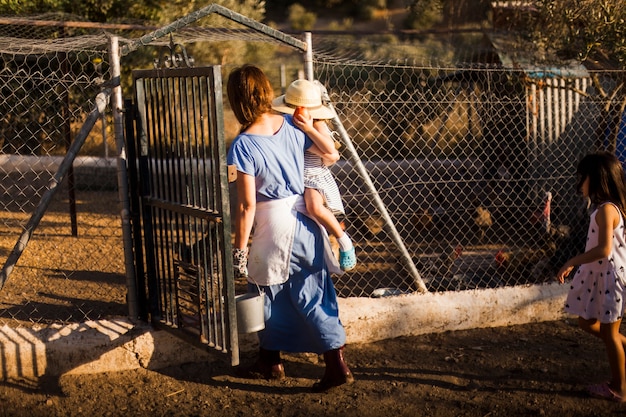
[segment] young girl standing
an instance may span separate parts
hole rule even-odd
[[[626,401],[626,362],[625,357],[626,337],[619,332],[625,305],[624,301],[626,278],[626,242],[624,226],[624,218],[626,211],[626,184],[624,171],[619,160],[612,153],[598,152],[584,157],[577,166],[578,189],[584,197],[588,197],[595,207],[590,216],[590,221],[585,252],[569,259],[557,273],[558,280],[562,283],[572,270],[577,266],[565,304],[565,311],[579,316],[579,325],[582,329],[599,338],[604,342],[611,371],[611,381],[589,386],[588,391],[593,396],[619,402]]]

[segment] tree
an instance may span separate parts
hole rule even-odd
[[[288,19],[290,23],[291,29],[301,31],[312,30],[316,20],[317,16],[313,13],[306,10],[303,6],[298,3],[295,3],[288,7]]]
[[[610,0],[538,0],[536,25],[533,33],[534,37],[546,41],[554,47],[566,58],[576,57],[582,61],[588,63],[597,62],[617,68],[626,69],[626,2]]]
[[[550,45],[561,59],[577,59],[588,68],[592,70],[621,70],[608,72],[592,71],[592,78],[594,88],[603,104],[605,119],[599,130],[597,139],[599,144],[604,140],[605,132],[611,132],[609,143],[610,150],[615,151],[618,135],[626,104],[626,30],[626,2],[610,0],[537,0],[534,24],[530,29],[528,34],[533,41],[540,46]]]
[[[254,19],[261,20],[265,17],[265,2],[261,0],[220,0],[216,1],[208,0],[135,0],[131,2],[124,0],[84,0],[80,1],[70,0],[5,0],[0,3],[0,15],[28,15],[55,12],[59,12],[74,15],[89,21],[98,22],[142,21],[146,23],[168,23],[212,3],[216,3]]]
[[[86,20],[96,22],[115,22],[123,19],[154,20],[162,10],[162,3],[167,3],[161,0],[140,0],[129,2],[122,0],[84,0],[79,2],[72,0],[7,0],[0,3],[0,14],[7,15],[28,15],[53,12],[60,12],[78,16]]]
[[[187,52],[192,56],[198,66],[215,64],[226,65],[238,62],[257,62],[259,56],[273,57],[273,46],[269,44],[260,44],[252,45],[248,42],[228,40],[230,41],[219,41],[205,42],[187,45]],[[158,15],[157,24],[164,25],[213,3],[217,4],[255,20],[262,21],[265,17],[265,1],[261,0],[181,0],[165,1],[161,0],[163,4],[163,8]],[[196,24],[201,27],[212,27],[242,29],[241,25],[218,15],[210,15],[199,20]]]
[[[431,27],[436,25],[442,21],[443,17],[442,10],[443,12],[443,4],[444,0],[413,0],[409,6],[408,5],[409,13],[405,22],[405,26],[411,29],[428,29]]]

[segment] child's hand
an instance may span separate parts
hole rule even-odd
[[[567,276],[569,275],[574,268],[574,266],[571,266],[566,263],[562,268],[558,271],[557,276],[558,281],[562,284]]]
[[[293,119],[295,126],[301,130],[306,133],[312,129],[313,129],[313,120],[308,110],[304,107],[297,107],[293,115]]]

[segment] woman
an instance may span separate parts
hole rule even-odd
[[[231,71],[227,85],[228,98],[231,108],[242,127],[241,132],[233,142],[228,152],[228,164],[237,167],[237,199],[235,219],[234,263],[236,274],[248,276],[248,285],[255,290],[258,283],[265,294],[265,329],[259,332],[260,354],[255,364],[243,372],[244,376],[279,380],[285,377],[280,351],[323,353],[326,366],[324,377],[313,385],[313,391],[320,392],[353,381],[353,377],[343,358],[343,347],[346,338],[345,331],[339,319],[337,298],[328,265],[334,257],[327,243],[327,237],[316,222],[305,215],[303,170],[304,152],[308,149],[330,163],[335,162],[339,156],[334,144],[314,143],[316,135],[312,119],[298,118],[273,112],[271,107],[274,94],[268,78],[258,67],[246,65]],[[247,245],[254,225],[254,238],[247,257]]]

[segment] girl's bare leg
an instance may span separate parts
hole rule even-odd
[[[594,319],[587,320],[580,317],[578,319],[579,327],[583,330],[589,333],[598,338],[602,338],[600,330],[600,323],[598,320]],[[626,351],[626,338],[623,334],[619,333],[619,338]]]
[[[620,332],[621,319],[616,322],[607,324],[600,324],[600,334],[605,345],[612,376],[609,386],[618,394],[623,398],[626,398],[626,362],[623,341],[624,337]]]
[[[339,238],[344,234],[344,232],[339,222],[335,216],[324,204],[324,198],[320,192],[311,188],[305,188],[304,196],[307,212],[314,218],[325,227],[329,234]]]

